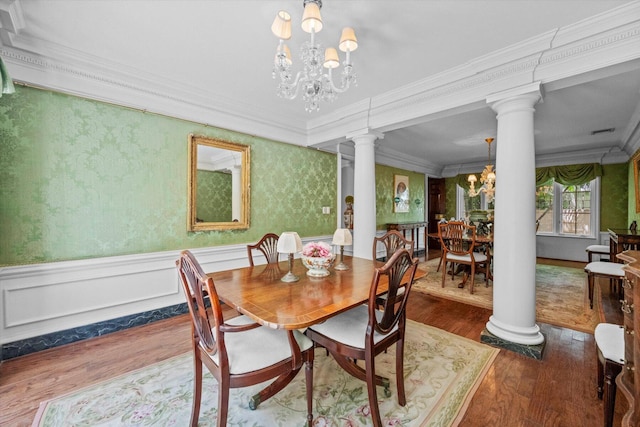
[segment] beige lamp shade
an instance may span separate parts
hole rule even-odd
[[[317,33],[321,31],[323,27],[322,18],[321,19],[320,9],[317,3],[309,2],[304,7],[303,17],[301,25],[303,30],[308,33],[312,33],[313,32]]]
[[[473,183],[477,182],[477,177],[474,175],[472,174],[468,176],[468,179],[467,177],[468,182]]]
[[[291,55],[289,47],[285,44],[281,42],[278,46],[274,61],[276,65],[280,65],[278,63],[278,55],[282,52],[284,52],[287,64],[290,65],[292,64]]]
[[[283,232],[278,239],[277,248],[278,253],[296,253],[302,251],[302,243],[300,238],[297,232]]]
[[[347,246],[352,244],[352,236],[349,230],[344,228],[340,228],[335,231],[333,237],[332,244],[342,246]]]
[[[339,67],[340,64],[339,59],[337,52],[335,48],[328,48],[325,50],[325,54],[324,56],[325,60],[323,65],[325,66],[323,67],[330,69]]]
[[[289,13],[281,9],[277,14],[271,27],[273,34],[277,37],[283,40],[287,40],[291,38],[291,17]]]
[[[495,181],[496,177],[496,176],[495,172],[489,172],[487,176],[488,180],[492,182]]]
[[[356,50],[358,46],[357,42],[357,38],[356,38],[354,29],[350,27],[346,27],[342,30],[342,34],[341,36],[339,45],[339,49],[344,52],[352,52]]]

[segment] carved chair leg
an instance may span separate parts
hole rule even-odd
[[[596,349],[597,357],[597,395],[598,399],[603,400],[604,380],[604,368],[603,364],[600,359],[601,356],[599,350]]]
[[[371,416],[374,427],[382,427],[382,423],[379,410],[377,397],[375,371],[375,356],[367,353],[365,363],[366,379],[369,403],[371,412]]]
[[[222,375],[218,382],[218,402],[217,423],[217,427],[226,427],[227,423],[229,401],[230,387],[230,382],[229,378]]]
[[[191,418],[190,423],[191,427],[197,427],[199,418],[200,407],[201,403],[202,381],[202,363],[200,359],[194,356],[194,382],[193,397]]]
[[[615,380],[621,369],[621,365],[607,361],[605,361],[604,388],[604,400],[603,404],[604,408],[604,423],[605,427],[612,427],[614,414],[616,392],[617,388]]]

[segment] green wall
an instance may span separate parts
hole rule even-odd
[[[407,170],[376,164],[376,220],[378,229],[386,229],[386,223],[403,222],[424,221],[425,201],[425,175],[421,173],[411,172]],[[409,185],[410,207],[409,212],[403,213],[397,213],[393,212],[395,192],[394,185],[394,175],[398,174],[409,177]],[[417,199],[420,203],[415,203]]]
[[[20,86],[13,95],[0,97],[0,265],[14,265],[255,242],[266,232],[297,231],[301,237],[332,234],[336,223],[336,164],[335,155],[240,133],[52,92]],[[247,230],[187,232],[187,137],[191,133],[224,139],[251,146],[251,227]],[[330,215],[321,214],[321,206],[332,206]]]
[[[627,228],[628,203],[629,191],[627,173],[628,163],[620,163],[622,164],[603,165],[603,175],[601,179],[600,227],[600,231],[606,231],[610,228]]]
[[[635,181],[635,177],[633,164],[633,160],[628,162],[627,166],[628,202],[628,207],[627,222],[620,227],[627,229],[631,223],[634,220],[640,223],[640,213],[636,212],[636,197],[635,190],[636,186]],[[639,155],[640,151],[639,149],[632,157],[632,159]]]
[[[198,169],[196,175],[197,188],[196,193],[197,206],[196,213],[196,221],[209,222],[232,222],[232,177],[230,173],[215,171],[202,170]]]
[[[627,223],[627,206],[631,206],[632,188],[630,192],[628,182],[633,182],[633,170],[628,177],[629,163],[623,163],[621,164],[603,165],[603,175],[601,179],[600,230],[605,231],[609,228],[627,228],[630,220]],[[456,187],[455,178],[448,178],[445,180],[446,190],[446,218],[455,217],[456,211]],[[635,205],[633,211],[635,213]],[[629,211],[631,214],[631,207]]]

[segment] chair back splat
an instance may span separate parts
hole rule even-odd
[[[267,233],[255,244],[251,245],[247,245],[248,258],[250,266],[254,266],[253,254],[252,251],[255,250],[259,250],[265,257],[267,261],[267,264],[273,264],[278,263],[279,259],[279,254],[277,250],[277,245],[279,238],[278,234],[271,233]]]
[[[256,409],[258,405],[281,390],[293,379],[300,369],[304,361],[306,366],[307,426],[312,424],[312,387],[313,343],[305,336],[297,331],[271,329],[255,322],[246,316],[241,315],[225,320],[213,279],[204,273],[199,263],[189,251],[183,251],[176,263],[181,284],[184,290],[192,324],[192,347],[194,354],[194,386],[192,411],[190,426],[196,427],[198,423],[202,393],[202,365],[206,366],[218,382],[218,402],[217,427],[225,427],[227,422],[230,389],[259,384],[275,378],[269,385],[251,398],[248,404],[249,408]],[[207,298],[210,302],[210,310],[206,305]]]
[[[406,321],[406,304],[416,272],[418,260],[413,258],[409,250],[402,248],[396,250],[384,266],[376,269],[374,273],[367,305],[361,305],[332,317],[322,323],[313,325],[306,330],[306,334],[318,345],[326,348],[340,366],[348,373],[366,382],[371,416],[375,427],[382,426],[377,396],[376,386],[383,386],[386,398],[391,395],[389,379],[378,376],[375,372],[375,356],[396,343],[396,380],[399,404],[404,406],[406,402],[404,383],[404,340]],[[380,303],[378,295],[386,290],[387,296],[382,304],[383,310],[376,309]],[[354,360],[364,360],[364,368],[354,362]]]
[[[406,248],[410,251],[410,255],[413,256],[413,241],[406,239],[398,230],[391,230],[386,232],[383,236],[378,237],[374,237],[373,244],[373,260],[377,260],[377,253],[378,243],[380,243],[384,246],[385,252],[385,261],[388,261],[398,249]]]

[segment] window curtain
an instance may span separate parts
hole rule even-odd
[[[15,89],[11,77],[10,77],[5,65],[0,57],[0,85],[1,89],[0,93],[0,97],[2,97],[2,94],[11,94],[15,93]]]
[[[594,179],[603,175],[602,166],[597,163],[593,163],[589,164],[585,164],[560,166],[545,167],[536,169],[536,186],[542,185],[548,182],[552,179],[563,185],[578,185],[587,183]]]
[[[536,168],[536,187],[544,184],[548,182],[552,179],[563,185],[576,185],[583,184],[603,175],[602,165],[595,163],[589,164],[567,165]],[[470,185],[467,179],[470,174],[459,174],[454,178],[456,183],[466,190],[470,189]],[[479,181],[479,177],[482,173],[474,173],[478,177],[477,188],[481,185]],[[496,185],[499,181],[499,172],[497,172]]]

